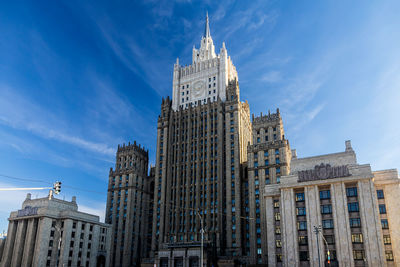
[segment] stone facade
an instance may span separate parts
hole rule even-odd
[[[157,153],[155,169],[155,182],[153,220],[152,255],[160,265],[170,261],[177,255],[177,264],[198,264],[199,260],[195,255],[199,255],[201,220],[204,221],[206,247],[204,257],[211,264],[225,257],[235,258],[241,261],[245,255],[243,235],[249,220],[244,220],[242,189],[244,173],[243,169],[247,161],[247,145],[252,142],[249,103],[240,101],[240,94],[236,71],[224,45],[219,55],[215,54],[207,19],[205,33],[202,38],[200,50],[193,49],[193,64],[188,67],[181,67],[178,63],[174,65],[173,99],[163,99],[157,129]]]
[[[246,217],[255,218],[250,221],[250,227],[246,233],[246,242],[249,246],[246,247],[247,253],[250,257],[249,263],[254,264],[262,264],[267,262],[268,254],[268,243],[262,241],[268,239],[267,222],[267,217],[274,214],[267,214],[264,200],[264,187],[271,184],[279,184],[282,176],[289,174],[290,168],[291,152],[289,142],[285,137],[282,119],[278,108],[276,113],[269,113],[266,115],[261,114],[259,117],[252,116],[252,143],[247,146],[248,162],[248,179],[245,183],[245,201]],[[276,253],[281,255],[281,249],[277,248]]]
[[[400,196],[400,180],[396,170],[372,172],[369,164],[361,165],[357,163],[356,155],[351,146],[350,141],[346,141],[346,150],[343,152],[307,158],[297,158],[295,151],[291,160],[291,171],[289,175],[282,176],[280,184],[269,185],[265,187],[264,203],[266,203],[267,223],[268,263],[272,266],[318,266],[319,262],[327,264],[328,251],[332,266],[398,266],[398,246],[400,239],[395,230],[399,225],[399,209],[393,197]],[[276,230],[279,224],[281,242],[277,242]],[[282,255],[276,255],[276,249],[278,244],[282,246]],[[321,234],[315,235],[314,226],[321,226]],[[314,173],[305,180],[303,176],[305,172]]]
[[[78,207],[74,196],[71,202],[60,200],[53,197],[46,198],[32,199],[29,193],[26,199],[23,203],[22,210],[11,212],[9,219],[8,233],[3,252],[3,256],[0,263],[0,267],[39,266],[108,266],[107,262],[108,252],[110,248],[110,242],[111,232],[110,225],[99,222],[99,217],[78,211]]]
[[[110,168],[107,198],[106,215],[106,222],[112,225],[112,243],[109,260],[111,266],[139,266],[141,259],[147,257],[150,250],[150,246],[152,223],[152,205],[154,186],[154,168],[148,176],[148,151],[135,143],[119,146],[116,155],[116,162],[115,169]]]

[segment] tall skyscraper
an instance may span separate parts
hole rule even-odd
[[[140,263],[140,259],[146,257],[150,249],[148,242],[149,223],[149,210],[152,204],[154,184],[152,176],[148,176],[148,151],[135,142],[132,144],[118,146],[115,169],[110,168],[107,199],[106,216],[106,222],[112,225],[112,234],[110,258],[110,266],[138,266]]]
[[[220,54],[216,54],[207,16],[204,30],[199,49],[193,48],[192,64],[188,66],[181,66],[178,59],[174,66],[173,83],[173,99],[163,99],[157,129],[157,153],[155,171],[155,192],[153,216],[152,256],[157,255],[157,262],[163,266],[169,264],[196,266],[199,262],[202,220],[204,230],[205,252],[204,256],[208,262],[226,257],[230,259],[239,258],[246,254],[245,246],[244,231],[249,224],[243,209],[242,185],[244,181],[244,166],[247,160],[247,146],[253,142],[249,106],[247,102],[241,102],[237,72],[223,42]]]

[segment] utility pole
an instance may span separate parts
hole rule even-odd
[[[317,266],[321,267],[320,252],[319,247],[319,243],[318,236],[322,228],[320,224],[317,228],[317,226],[314,226],[314,233],[316,234],[317,244],[318,257],[318,261],[319,265]]]

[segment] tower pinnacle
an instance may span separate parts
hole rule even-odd
[[[206,21],[204,35],[203,37],[210,37],[210,32],[209,23],[208,12],[207,10],[206,17]]]

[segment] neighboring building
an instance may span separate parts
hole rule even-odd
[[[100,217],[85,213],[79,212],[75,196],[70,202],[50,197],[45,198],[31,199],[31,194],[28,194],[22,206],[22,210],[11,212],[9,219],[9,224],[6,242],[3,252],[3,256],[0,265],[2,267],[35,266],[39,267],[46,266],[107,266],[107,255],[110,245],[110,225],[98,222]]]
[[[135,142],[132,144],[118,146],[115,169],[110,168],[107,199],[106,214],[106,223],[112,224],[112,236],[110,256],[110,266],[139,266],[141,258],[147,257],[150,250],[149,232],[151,229],[152,221],[148,218],[153,214],[149,211],[152,206],[154,187],[154,169],[151,173],[152,175],[148,176],[148,152],[142,147]]]
[[[246,232],[246,249],[251,258],[249,262],[253,264],[262,264],[267,262],[267,240],[266,209],[264,200],[264,186],[272,184],[279,184],[281,177],[289,174],[290,170],[291,150],[290,151],[289,141],[285,139],[282,119],[278,108],[276,113],[269,113],[255,118],[253,114],[252,123],[253,145],[248,145],[248,179],[245,183],[245,202],[246,216],[254,219],[250,220],[250,228]],[[277,247],[277,253],[281,254],[281,248]]]
[[[247,158],[247,145],[252,142],[252,137],[249,104],[241,101],[237,73],[224,45],[216,55],[207,17],[205,28],[199,49],[193,48],[192,64],[188,66],[181,66],[178,59],[174,66],[173,83],[173,99],[162,99],[161,113],[158,119],[154,202],[151,256],[155,258],[157,266],[200,266],[201,219],[203,220],[205,245],[204,262],[216,266],[217,261],[232,264],[234,260],[242,260],[246,253],[244,242],[244,230],[248,224],[242,203],[243,168]]]
[[[327,249],[330,253],[331,266],[400,266],[400,238],[398,232],[400,225],[400,207],[397,200],[400,195],[400,181],[397,170],[389,170],[373,172],[369,164],[358,164],[353,150],[350,141],[346,141],[346,148],[344,152],[305,158],[298,158],[294,150],[292,154],[290,174],[281,177],[280,184],[272,184],[265,187],[264,201],[266,206],[267,242],[268,266],[318,266],[318,244],[321,263],[327,264]],[[314,231],[314,226],[321,226],[321,234],[317,236]]]
[[[4,248],[6,240],[6,234],[5,236],[1,236],[0,239],[0,263],[1,265],[1,261]]]

